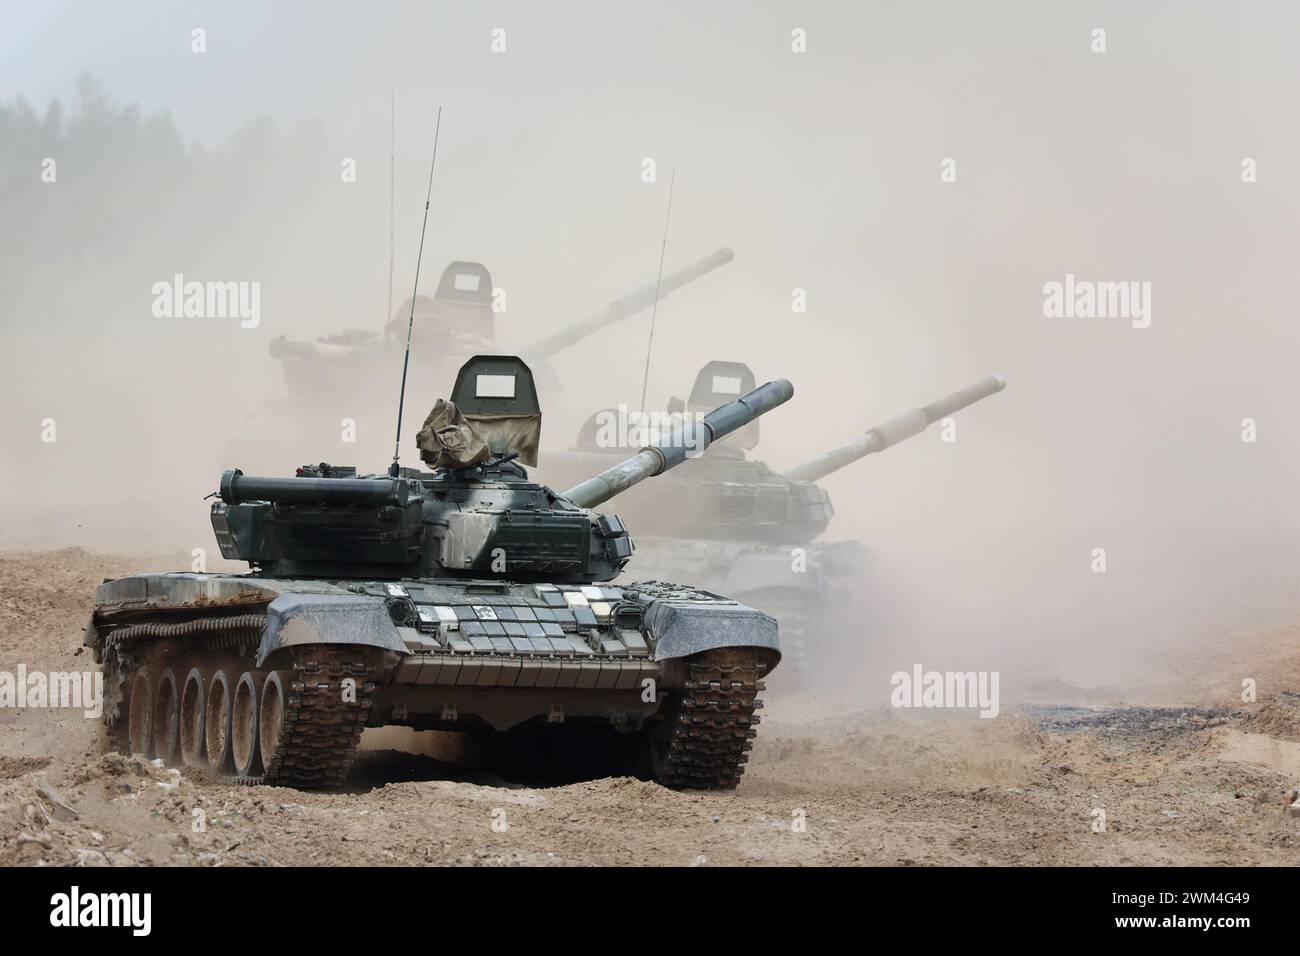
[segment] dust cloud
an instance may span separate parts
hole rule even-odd
[[[1290,112],[1300,11],[1287,5],[1094,4],[1084,12],[1027,3],[870,8],[844,4],[497,5],[487,10],[388,4],[385,14],[334,4],[49,4],[14,12],[0,48],[0,547],[184,553],[213,546],[203,496],[214,489],[227,442],[247,416],[286,390],[269,343],[381,327],[389,317],[389,104],[396,100],[394,305],[411,293],[436,108],[444,108],[420,289],[428,293],[449,260],[482,260],[509,298],[496,338],[515,349],[655,278],[672,169],[676,168],[666,270],[730,245],[736,261],[665,300],[658,312],[648,390],[651,408],[684,393],[705,360],[745,360],[762,379],[790,377],[798,396],[765,421],[760,455],[781,469],[996,370],[1009,378],[1005,392],[958,415],[957,442],[941,443],[937,429],[825,479],[838,513],[826,540],[861,539],[870,549],[861,602],[843,623],[856,665],[840,676],[868,699],[884,696],[890,671],[911,666],[1006,671],[1003,694],[1030,694],[1037,681],[1132,689],[1159,679],[1181,645],[1292,623],[1297,607],[1295,324],[1290,272],[1298,191],[1288,167],[1300,143]],[[638,399],[650,320],[642,313],[555,357],[558,390],[545,408],[546,445],[565,447],[591,410]],[[1069,275],[1097,282],[1151,282],[1151,321],[1044,317],[1043,285]],[[179,274],[197,281],[260,282],[260,320],[156,318],[152,287]],[[359,400],[395,404],[400,362],[379,380],[352,382]],[[415,380],[408,401],[426,409],[451,383]],[[366,438],[382,447],[393,423],[366,417]],[[791,29],[807,30],[807,53],[790,51]],[[1258,182],[1242,183],[1243,159],[1257,160]],[[1107,52],[1091,51],[1095,27],[1107,30]],[[806,289],[807,311],[791,311],[793,289]],[[1094,548],[1106,549],[1107,573],[1093,573]],[[206,30],[206,52],[191,52],[194,28]],[[505,29],[506,52],[492,52],[493,28]],[[941,182],[944,160],[955,160],[956,181]],[[1241,440],[1246,418],[1256,422],[1257,442]]]

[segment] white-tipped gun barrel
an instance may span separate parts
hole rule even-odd
[[[657,296],[661,300],[673,291],[732,261],[735,254],[728,248],[723,248],[663,278],[658,282],[652,282],[611,303],[599,312],[575,323],[523,350],[522,354],[532,359],[546,359],[606,326],[627,318],[653,305]]]
[[[693,457],[698,457],[712,443],[786,402],[793,396],[794,390],[790,381],[782,379],[767,383],[741,397],[715,409],[699,420],[688,422],[659,444],[645,447],[634,456],[564,492],[563,496],[582,508],[594,508],[645,479],[659,475]]]
[[[1003,375],[994,374],[986,377],[933,403],[906,413],[868,430],[865,434],[848,443],[816,457],[797,467],[783,473],[783,477],[792,480],[816,481],[861,458],[880,451],[922,432],[926,427],[1002,390],[1006,385]]]

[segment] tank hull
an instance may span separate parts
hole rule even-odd
[[[762,677],[781,659],[775,620],[759,611],[701,590],[658,583],[625,586],[521,584],[441,578],[363,581],[286,580],[244,575],[177,573],[133,576],[101,584],[85,638],[106,673],[105,723],[112,746],[170,762],[201,765],[237,782],[330,788],[346,780],[363,728],[393,725],[500,735],[531,729],[559,736],[578,728],[604,727],[621,736],[627,771],[676,787],[727,788],[739,782],[756,723]]]

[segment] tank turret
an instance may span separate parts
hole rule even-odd
[[[693,540],[750,541],[786,545],[807,544],[826,530],[834,514],[828,493],[816,481],[853,462],[916,435],[931,424],[1001,390],[1006,384],[1001,375],[991,375],[942,399],[878,425],[857,438],[782,473],[747,453],[757,442],[759,423],[755,420],[734,430],[730,439],[711,448],[694,469],[663,485],[630,494],[619,509],[634,525],[652,529],[652,534]],[[576,450],[545,456],[546,479],[561,484],[592,468],[592,462],[617,454],[620,448],[609,439],[623,437],[605,425],[616,418],[617,410],[607,409],[592,416],[582,427]],[[754,373],[743,363],[714,361],[703,366],[687,401],[672,400],[667,420],[689,422],[708,405],[753,387]]]
[[[829,493],[817,480],[865,456],[889,447],[1005,387],[1001,376],[990,376],[943,399],[874,427],[858,438],[785,472],[775,470],[752,453],[758,438],[758,422],[750,423],[716,444],[693,465],[653,485],[630,490],[619,502],[619,515],[640,531],[634,569],[638,575],[653,577],[685,576],[716,593],[725,593],[776,616],[780,623],[786,680],[803,684],[820,665],[840,665],[853,648],[833,645],[838,629],[828,608],[853,619],[855,629],[862,621],[842,610],[863,594],[878,594],[881,577],[871,566],[870,549],[858,541],[825,541],[834,513]],[[546,454],[542,462],[547,481],[565,485],[628,452],[641,432],[613,426],[626,420],[617,409],[604,409],[587,420],[572,451]],[[702,367],[687,398],[671,400],[666,421],[684,420],[754,387],[754,374],[743,362],[711,361]],[[651,427],[658,418],[656,413],[640,416],[641,427]]]
[[[424,459],[439,466],[428,472],[402,468],[393,476],[356,476],[352,469],[314,469],[290,478],[245,476],[238,469],[223,473],[211,520],[224,557],[249,562],[268,576],[401,577],[440,574],[467,577],[508,577],[513,580],[609,581],[622,570],[633,550],[627,533],[619,519],[589,511],[629,488],[704,453],[713,442],[745,426],[791,398],[794,390],[788,381],[769,382],[680,427],[667,437],[562,493],[529,480],[520,462],[535,464],[542,415],[530,369],[518,357],[478,355],[462,366],[449,403],[439,403],[419,437]]]
[[[414,330],[418,337],[445,342],[446,338],[460,339],[480,350],[492,347],[496,336],[492,298],[492,276],[483,264],[457,260],[446,267],[433,296],[419,295],[414,299]],[[413,309],[410,297],[401,303],[385,331],[349,330],[310,342],[279,336],[270,342],[270,355],[284,364],[284,373],[291,391],[312,390],[313,380],[306,366],[317,365],[323,374],[330,368],[381,356],[404,343],[406,327]],[[662,278],[660,282],[651,282],[610,303],[600,311],[577,321],[519,351],[534,362],[545,360],[602,329],[640,313],[673,292],[734,260],[734,253],[724,247]],[[415,354],[436,357],[446,350],[429,349]],[[321,384],[333,389],[333,380]]]

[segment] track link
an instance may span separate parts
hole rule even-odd
[[[312,789],[340,786],[347,778],[372,707],[375,688],[372,671],[364,657],[355,648],[313,648],[303,659],[293,662],[291,683],[287,690],[283,730],[274,755],[263,754],[266,771],[256,782]],[[355,700],[345,701],[344,684],[348,680],[355,681]]]
[[[760,718],[754,712],[762,706],[756,695],[765,686],[759,679],[768,669],[750,650],[729,648],[704,653],[688,664],[688,675],[669,721],[667,739],[662,744],[655,774],[660,783],[673,788],[730,789],[737,786],[744,770]]]

